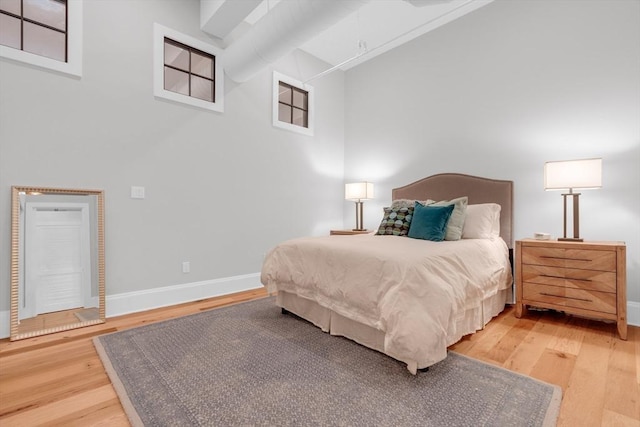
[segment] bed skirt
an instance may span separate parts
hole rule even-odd
[[[419,366],[415,360],[403,360],[385,351],[384,347],[385,337],[385,332],[352,320],[330,310],[309,299],[303,298],[291,293],[279,291],[276,297],[276,304],[280,307],[312,323],[324,331],[333,335],[346,337],[360,344],[388,355],[407,364],[409,370],[415,373],[416,369],[426,368],[428,366]],[[447,346],[454,344],[464,336],[482,329],[494,317],[504,310],[505,305],[510,293],[510,289],[505,289],[492,296],[485,299],[482,304],[465,312],[457,322],[455,335],[448,337]]]

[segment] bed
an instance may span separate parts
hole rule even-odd
[[[293,239],[280,243],[266,255],[260,278],[269,293],[276,295],[276,304],[283,309],[309,321],[332,335],[343,336],[406,363],[408,371],[414,373],[444,359],[449,346],[464,336],[481,329],[504,309],[506,302],[511,300],[513,283],[511,257],[513,247],[512,228],[513,182],[453,173],[430,176],[392,191],[392,205],[386,209],[384,219],[394,217],[393,229],[383,227],[368,234],[323,236]],[[414,239],[419,217],[423,214],[445,216],[449,211],[446,221],[446,240],[432,242],[431,235]],[[404,224],[393,215],[407,210],[416,200],[425,203],[408,210],[414,220],[400,233]],[[458,235],[449,239],[456,213],[461,208],[464,222]]]

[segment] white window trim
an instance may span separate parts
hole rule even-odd
[[[309,136],[314,136],[314,118],[315,114],[314,101],[314,88],[311,86],[302,82],[275,71],[273,73],[273,92],[272,115],[273,126]],[[280,81],[308,92],[308,118],[308,127],[304,127],[280,121],[279,118],[279,108],[278,104],[279,98],[279,83]]]
[[[176,102],[218,112],[224,112],[224,77],[223,68],[221,62],[221,50],[202,41],[158,24],[154,22],[154,96]],[[164,89],[164,41],[165,37],[212,55],[215,56],[215,102],[211,102],[170,91]]]
[[[68,0],[67,7],[68,20],[67,23],[67,62],[63,62],[21,50],[5,46],[0,45],[0,57],[6,58],[20,62],[78,77],[82,77],[83,32],[83,0]]]

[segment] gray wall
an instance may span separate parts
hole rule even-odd
[[[545,161],[597,157],[603,157],[603,189],[583,192],[581,199],[581,236],[591,240],[619,240],[627,242],[628,299],[640,303],[640,2],[623,0],[597,1],[497,1],[347,72],[346,87],[345,180],[366,179],[376,183],[377,199],[365,203],[365,225],[374,229],[381,219],[381,207],[389,203],[391,189],[438,172],[458,172],[515,181],[515,237],[529,237],[537,230],[562,235],[562,198],[559,192],[543,192],[543,166]],[[345,222],[352,221],[352,205],[345,204]]]
[[[344,73],[338,71],[314,83],[316,98],[316,118],[315,137],[308,137],[271,127],[271,86],[273,68],[301,81],[325,69],[328,65],[298,51],[246,84],[238,85],[226,79],[224,115],[154,99],[152,85],[152,38],[154,22],[206,41],[212,41],[199,30],[199,2],[195,0],[84,1],[84,71],[81,80],[0,59],[0,280],[0,311],[9,309],[10,185],[105,189],[106,294],[110,295],[259,272],[264,252],[283,239],[304,235],[327,234],[330,228],[343,226]],[[131,185],[146,187],[145,200],[130,199]],[[181,268],[182,261],[191,261],[191,273],[183,275]]]

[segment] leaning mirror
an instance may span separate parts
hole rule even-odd
[[[104,237],[104,199],[102,190],[66,189],[13,186],[12,190],[11,281],[10,340],[17,340],[101,323],[105,321]]]

